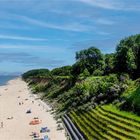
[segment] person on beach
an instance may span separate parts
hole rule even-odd
[[[3,128],[3,122],[1,122],[1,128]]]

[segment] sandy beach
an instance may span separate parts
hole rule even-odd
[[[46,111],[51,109],[50,108],[50,107],[46,105],[43,105],[40,100],[36,100],[35,98],[30,92],[26,83],[19,78],[18,78],[8,82],[8,84],[3,86],[0,86],[0,140],[33,140],[33,137],[31,136],[32,132],[36,132],[40,134],[40,138],[43,138],[45,134],[46,136],[47,134],[50,139],[51,140],[66,140],[65,131],[63,130],[57,130],[57,125],[56,121],[50,111]],[[37,117],[41,123],[36,125],[29,125],[30,121],[32,121],[34,117]],[[47,126],[49,130],[50,128],[50,132],[40,133],[40,131],[41,127],[45,127]],[[27,114],[26,111],[30,109],[32,113]]]

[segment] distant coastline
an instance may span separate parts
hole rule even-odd
[[[20,76],[12,75],[0,75],[0,86],[6,85],[8,82],[9,81],[18,77]]]

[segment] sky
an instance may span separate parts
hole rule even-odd
[[[73,0],[0,0],[0,74],[8,73],[13,74],[22,73],[31,69],[44,68],[52,69],[58,67],[66,65],[72,65],[75,61],[75,52],[84,49],[94,46],[100,49],[104,53],[108,53],[115,52],[115,49],[120,40],[128,36],[140,33],[140,0]]]

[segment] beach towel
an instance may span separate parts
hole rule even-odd
[[[44,140],[49,140],[48,136],[46,134],[44,137]]]

